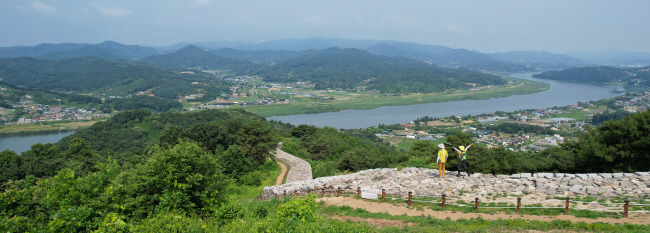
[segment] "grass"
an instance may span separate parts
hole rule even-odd
[[[236,195],[231,195],[231,198],[238,199],[254,199],[263,192],[263,188],[269,186],[274,186],[276,181],[277,176],[279,176],[281,172],[280,166],[276,163],[272,161],[268,161],[263,165],[259,169],[262,178],[260,186],[236,185],[236,187],[231,187],[236,191]]]
[[[327,215],[352,216],[376,219],[380,219],[399,220],[405,222],[414,223],[414,226],[406,227],[387,227],[376,229],[380,232],[465,232],[470,231],[474,232],[509,231],[533,230],[540,231],[562,230],[577,231],[618,232],[646,232],[650,231],[650,225],[618,224],[594,223],[590,224],[586,223],[573,223],[569,221],[556,220],[551,222],[521,219],[509,220],[486,220],[481,218],[461,219],[453,221],[449,218],[445,219],[438,219],[428,216],[395,216],[385,213],[371,213],[362,209],[356,209],[346,206],[323,206],[320,213]]]
[[[464,90],[447,91],[441,93],[419,94],[390,95],[372,94],[340,93],[338,94],[346,96],[346,100],[325,101],[317,99],[307,98],[293,98],[294,103],[250,106],[245,107],[246,110],[264,117],[272,116],[327,112],[331,112],[349,109],[372,109],[384,106],[392,106],[416,104],[454,101],[480,99],[486,99],[533,93],[539,92],[548,89],[549,85],[545,83],[524,80],[520,80],[524,85],[514,85],[502,86],[478,91]]]
[[[515,201],[511,202],[490,203],[482,202],[486,199],[484,198],[479,199],[479,209],[474,211],[474,200],[466,202],[465,200],[458,200],[454,203],[448,198],[447,204],[445,208],[441,207],[441,198],[436,198],[418,197],[412,199],[415,200],[431,201],[436,203],[425,203],[413,201],[411,207],[418,209],[430,209],[436,211],[455,211],[464,213],[509,214],[516,214]],[[620,212],[603,212],[595,211],[570,209],[576,206],[572,203],[571,203],[568,215],[584,218],[620,218],[622,215],[622,208]],[[557,206],[559,208],[547,209],[530,209],[522,208],[519,214],[526,215],[534,215],[547,216],[564,215],[564,205],[562,204]],[[385,201],[378,200],[375,202],[381,202],[395,204],[403,204],[407,202],[400,200],[394,200],[388,197],[386,197]],[[522,207],[541,207],[541,204],[530,204],[526,205],[524,200],[522,203]],[[484,207],[512,207],[514,208],[499,209],[481,208]],[[452,205],[453,204],[462,204],[467,206],[462,206]]]

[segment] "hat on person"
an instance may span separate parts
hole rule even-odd
[[[438,146],[439,148],[444,149],[445,148],[444,144],[439,144]]]
[[[465,151],[465,147],[461,145],[460,147],[459,145],[459,149],[463,151]]]

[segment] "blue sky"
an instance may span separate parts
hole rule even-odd
[[[260,1],[242,0],[233,1],[201,0],[173,1],[165,0],[152,1],[56,0],[0,0],[0,46],[33,45],[44,43],[95,43],[111,40],[126,44],[162,46],[184,41],[191,42],[243,40],[258,42],[286,38],[328,37],[332,38],[394,40],[470,49],[485,52],[502,52],[516,50],[544,50],[559,53],[613,49],[641,52],[650,52],[650,1],[644,0],[606,1],[590,0],[500,1],[431,1],[404,0],[398,1],[373,0],[369,1],[341,0],[313,1],[285,0]]]

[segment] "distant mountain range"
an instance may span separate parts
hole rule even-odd
[[[577,52],[569,53],[568,55],[587,61],[593,64],[603,65],[620,66],[646,66],[650,65],[650,53],[646,52],[635,52],[612,50],[603,50],[605,51],[587,52]]]
[[[318,38],[288,39],[255,43],[246,41],[182,43],[162,48],[156,48],[133,45],[125,45],[110,41],[94,44],[43,44],[35,46],[0,47],[0,67],[0,76],[2,80],[13,85],[62,91],[84,92],[98,90],[129,94],[139,91],[152,90],[154,95],[172,99],[193,89],[189,85],[190,81],[206,74],[200,73],[192,78],[177,74],[182,69],[228,70],[240,75],[257,75],[269,82],[295,82],[302,81],[314,83],[317,88],[366,89],[389,93],[415,92],[426,93],[458,88],[466,88],[472,85],[503,85],[504,79],[486,73],[503,72],[523,72],[564,69],[594,65],[588,61],[570,56],[542,51],[516,51],[501,53],[484,53],[463,49],[455,49],[443,46],[380,40],[357,40]],[[643,64],[650,55],[642,53],[610,53],[611,59],[635,58],[631,61]],[[203,80],[215,79],[207,76]],[[583,58],[589,55],[581,54]]]
[[[304,39],[285,39],[256,43],[248,41],[199,42],[193,43],[184,42],[164,47],[149,47],[134,45],[123,45],[112,41],[108,41],[97,44],[76,44],[72,43],[58,44],[43,44],[35,46],[17,46],[0,48],[0,58],[27,56],[46,59],[61,59],[90,56],[114,59],[142,60],[151,56],[171,54],[190,45],[203,49],[224,58],[236,60],[245,60],[258,64],[274,64],[298,56],[300,52],[311,50],[321,50],[333,47],[362,49],[376,55],[381,55],[410,58],[435,64],[443,67],[495,72],[514,72],[556,69],[596,64],[593,59],[587,59],[589,54],[581,54],[578,58],[569,55],[555,54],[543,51],[517,51],[501,53],[483,53],[460,48],[456,49],[438,45],[431,45],[384,40],[356,40],[315,37]],[[632,56],[627,60],[636,63],[642,63],[650,60],[650,56]],[[163,62],[163,56],[147,60],[157,64]],[[176,60],[176,65],[183,66],[190,65]],[[212,64],[204,63],[199,65],[215,65],[219,61]],[[170,61],[168,66],[175,62]],[[625,60],[620,57],[619,61]]]
[[[150,56],[141,60],[141,62],[153,64],[173,68],[191,68],[198,67],[206,69],[229,69],[240,70],[253,68],[257,66],[248,60],[237,60],[223,57],[193,45],[188,45],[174,52],[166,54]]]

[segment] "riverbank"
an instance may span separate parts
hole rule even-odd
[[[384,106],[395,106],[453,101],[490,99],[518,95],[532,94],[547,90],[550,86],[548,83],[518,79],[510,79],[512,84],[480,90],[457,90],[438,93],[422,94],[386,95],[369,94],[369,95],[360,94],[346,100],[325,101],[313,99],[286,104],[260,105],[243,107],[243,109],[264,117],[289,115],[315,113],[332,112],[337,112],[342,110],[357,109],[373,109]]]
[[[25,124],[4,125],[0,126],[0,137],[12,136],[27,135],[34,135],[55,133],[58,132],[75,131],[79,129],[88,127],[101,120],[93,120],[91,121],[64,121],[48,122],[44,122]]]

